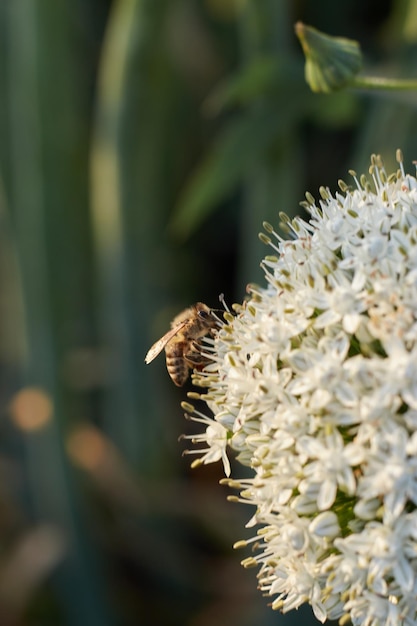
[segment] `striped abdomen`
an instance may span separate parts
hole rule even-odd
[[[188,379],[190,367],[184,357],[184,352],[188,346],[188,342],[181,339],[176,338],[169,342],[165,348],[167,370],[172,380],[176,386],[183,386],[187,379]]]

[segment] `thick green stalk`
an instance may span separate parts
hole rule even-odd
[[[75,246],[71,238],[72,221],[67,221],[70,200],[74,191],[72,172],[72,108],[77,102],[71,97],[78,92],[72,67],[66,65],[68,54],[69,21],[67,4],[61,1],[50,4],[33,0],[18,0],[9,4],[8,77],[11,146],[9,196],[20,273],[25,322],[26,354],[23,370],[23,387],[37,387],[39,394],[52,407],[52,415],[44,414],[44,425],[36,430],[23,431],[31,516],[38,522],[50,522],[64,535],[66,554],[54,580],[67,624],[77,626],[84,624],[103,626],[110,624],[105,607],[105,595],[101,589],[75,489],[72,474],[64,448],[64,426],[72,416],[73,404],[61,374],[64,355],[65,334],[62,325],[67,310],[71,310],[74,294],[70,292],[78,279],[68,283],[60,271],[64,267],[71,269],[71,258],[65,257],[65,251]]]
[[[356,87],[361,89],[372,90],[402,91],[417,91],[417,80],[405,79],[392,79],[384,77],[366,76],[356,76],[349,85],[352,87]]]
[[[249,114],[257,115],[263,109],[268,112],[274,111],[277,119],[282,119],[282,127],[275,129],[277,137],[276,141],[271,140],[271,147],[247,175],[243,190],[243,208],[241,216],[241,249],[238,274],[238,282],[239,288],[249,280],[255,282],[263,277],[258,265],[266,253],[264,245],[259,241],[257,234],[261,229],[262,221],[266,220],[276,224],[279,210],[291,211],[291,207],[297,207],[300,169],[299,144],[297,125],[297,114],[288,115],[289,111],[296,112],[301,100],[297,99],[285,73],[281,86],[271,93],[262,96],[251,104]],[[241,36],[241,55],[244,64],[253,63],[255,59],[261,56],[287,60],[288,67],[292,64],[288,4],[285,0],[248,0],[242,13],[240,26]],[[265,121],[269,118],[265,113]]]
[[[151,471],[162,451],[154,422],[169,412],[169,398],[160,390],[156,367],[145,367],[144,357],[151,342],[152,321],[166,298],[170,282],[170,251],[164,238],[164,231],[172,195],[169,159],[176,160],[171,138],[176,125],[178,82],[173,75],[165,48],[164,31],[168,2],[164,0],[118,0],[114,5],[107,32],[101,62],[91,157],[93,224],[97,256],[99,329],[101,342],[112,366],[102,409],[105,429],[130,461],[146,472]]]

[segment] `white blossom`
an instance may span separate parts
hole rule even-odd
[[[225,316],[225,322],[207,348],[213,361],[203,372],[195,373],[194,382],[205,389],[199,396],[213,414],[212,418],[187,407],[192,419],[204,424],[206,430],[190,438],[204,447],[194,450],[202,464],[222,459],[226,476],[231,473],[228,455],[233,450],[237,460],[252,469],[250,477],[229,479],[230,486],[241,491],[237,499],[255,507],[247,527],[258,529],[253,539],[257,552],[242,563],[259,566],[259,588],[272,597],[272,607],[285,612],[310,602],[317,619],[350,619],[354,626],[408,626],[417,622],[417,179],[405,174],[399,155],[400,170],[388,177],[378,156],[372,158],[371,183],[354,177],[356,188],[333,194],[322,187],[319,203],[307,195],[308,222],[298,218],[286,221],[294,237],[285,240],[268,224],[263,239],[271,245],[275,254],[264,259],[265,287],[252,287],[248,299]]]

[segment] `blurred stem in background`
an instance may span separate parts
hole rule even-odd
[[[62,0],[49,4],[27,0],[3,4],[2,18],[8,22],[8,77],[10,140],[10,179],[7,185],[21,281],[25,326],[26,348],[23,366],[23,387],[11,402],[12,416],[23,437],[23,457],[28,485],[28,508],[35,523],[51,522],[62,533],[66,555],[56,573],[55,583],[67,624],[87,624],[101,626],[112,623],[96,559],[86,533],[82,506],[76,494],[73,473],[65,455],[63,435],[75,406],[74,397],[66,386],[62,374],[63,358],[68,349],[67,322],[77,316],[77,307],[84,306],[80,294],[86,295],[82,252],[78,248],[78,217],[85,219],[85,207],[79,206],[83,199],[83,176],[74,166],[74,155],[83,127],[77,125],[78,87],[72,63],[74,59],[67,49],[71,38],[68,5]]]
[[[160,382],[153,367],[144,371],[144,356],[149,346],[146,329],[153,328],[153,320],[161,309],[175,293],[175,284],[181,282],[181,276],[173,277],[175,248],[164,235],[175,182],[176,164],[182,157],[177,151],[182,149],[181,86],[169,54],[170,13],[174,12],[177,4],[163,0],[118,0],[113,3],[103,47],[96,104],[92,152],[92,192],[93,226],[97,257],[100,342],[104,348],[107,365],[107,385],[102,397],[101,416],[105,430],[140,472],[150,475],[162,467],[164,451],[161,445],[161,417],[170,412],[172,399],[169,392],[161,393]]]
[[[275,74],[267,91],[248,105],[247,116],[256,123],[258,135],[264,127],[268,129],[263,152],[250,168],[244,179],[242,206],[240,222],[240,242],[238,284],[243,285],[249,281],[256,282],[261,276],[259,265],[264,253],[264,246],[254,234],[258,232],[263,219],[275,221],[278,211],[296,211],[299,194],[299,179],[296,173],[301,174],[302,162],[299,141],[299,119],[305,112],[306,100],[301,97],[300,65],[294,54],[294,45],[290,35],[291,21],[288,2],[284,0],[266,0],[262,2],[251,0],[245,3],[239,22],[242,64],[244,69],[265,58],[275,62]]]
[[[367,160],[366,154],[377,152],[383,155],[388,169],[395,166],[395,151],[399,146],[404,154],[404,162],[413,162],[416,157],[417,135],[417,93],[396,92],[396,93],[375,94],[370,99],[365,113],[361,119],[360,130],[357,134],[352,159],[356,171],[362,171],[366,168]],[[379,66],[372,72],[402,78],[416,78],[415,70],[417,57],[416,3],[411,0],[393,3],[391,18],[387,24],[387,33],[390,55],[384,66]]]
[[[91,157],[93,226],[97,253],[98,293],[97,307],[99,320],[100,340],[105,356],[107,385],[103,395],[100,411],[104,429],[130,460],[142,464],[141,460],[149,449],[143,436],[132,437],[131,433],[137,431],[135,424],[139,418],[143,428],[146,422],[140,412],[137,400],[142,395],[143,410],[150,412],[153,393],[146,394],[137,375],[138,345],[134,338],[139,321],[136,317],[131,300],[135,289],[131,284],[133,267],[129,263],[130,251],[127,245],[130,231],[129,216],[133,211],[139,212],[147,219],[147,207],[129,204],[127,200],[121,164],[123,150],[126,149],[129,159],[133,158],[133,149],[129,150],[122,144],[121,127],[125,123],[126,93],[129,87],[129,69],[136,47],[143,54],[148,49],[144,42],[150,35],[152,29],[145,12],[152,9],[148,3],[132,0],[119,0],[114,3],[106,32],[100,66]],[[135,273],[142,292],[144,313],[147,314],[149,298],[145,286],[138,276],[146,259],[146,251],[138,247],[143,257],[140,264],[135,263]],[[136,124],[147,123],[138,107]],[[146,233],[147,241],[152,241],[152,233],[145,227],[139,233]],[[144,91],[147,74],[140,71],[139,75]],[[136,58],[138,66],[143,68],[144,62],[142,56]],[[154,7],[158,15],[159,3],[154,2]]]

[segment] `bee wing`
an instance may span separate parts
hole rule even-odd
[[[148,364],[156,358],[169,342],[186,324],[188,320],[184,321],[168,331],[165,335],[153,344],[147,353],[145,359],[145,363]]]

